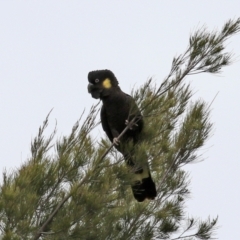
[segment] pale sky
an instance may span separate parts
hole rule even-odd
[[[184,52],[188,44],[190,33],[203,25],[207,26],[211,31],[222,27],[227,20],[240,17],[240,0],[225,1],[221,0],[181,1],[109,1],[64,1],[60,0],[50,1],[1,1],[0,3],[0,110],[1,114],[0,133],[0,171],[18,168],[29,156],[31,139],[36,135],[39,127],[50,110],[54,108],[50,118],[49,134],[57,120],[58,137],[70,133],[72,127],[79,117],[84,109],[89,110],[90,106],[96,102],[87,92],[87,75],[89,71],[99,69],[109,69],[113,71],[118,79],[123,91],[130,93],[132,87],[141,85],[152,75],[159,85],[163,79],[169,72],[173,57]],[[193,89],[196,93],[194,98],[201,98],[210,103],[216,94],[220,92],[212,105],[211,119],[214,124],[214,129],[211,137],[201,152],[205,161],[192,165],[188,168],[191,178],[191,197],[187,202],[189,216],[200,217],[205,220],[208,216],[219,216],[219,228],[216,237],[222,240],[235,240],[240,239],[239,225],[240,221],[240,110],[240,33],[230,39],[227,43],[227,50],[235,53],[235,62],[220,74],[216,75],[205,74],[189,77]],[[99,127],[99,135],[103,130]]]

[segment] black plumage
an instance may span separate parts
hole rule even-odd
[[[94,98],[98,99],[100,98],[103,104],[101,110],[101,121],[103,129],[112,143],[113,141],[117,150],[122,153],[127,164],[130,168],[134,175],[132,185],[132,189],[135,199],[140,202],[144,201],[146,199],[154,199],[156,196],[156,188],[151,176],[147,160],[147,156],[140,164],[134,156],[134,146],[139,140],[140,135],[144,125],[142,116],[133,98],[129,95],[121,91],[115,76],[110,70],[99,70],[95,71],[89,72],[88,77],[89,84],[88,85],[88,91],[92,96]],[[128,129],[119,142],[116,141],[117,138],[134,117],[136,122]]]

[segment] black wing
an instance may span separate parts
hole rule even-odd
[[[101,109],[100,115],[102,127],[103,129],[106,133],[111,142],[113,141],[113,136],[109,125],[107,120],[106,111],[104,105],[103,105]]]
[[[132,131],[137,133],[136,134],[140,133],[142,131],[143,127],[144,124],[142,115],[134,99],[130,95],[126,94],[126,95],[128,99],[129,105],[129,109],[128,120],[130,121],[135,117],[136,117],[135,122],[137,123],[137,127],[135,126],[134,128],[134,125]]]

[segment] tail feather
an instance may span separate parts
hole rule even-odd
[[[133,194],[135,198],[138,202],[141,202],[145,200],[145,199],[149,199],[153,200],[157,195],[156,187],[155,184],[152,179],[149,169],[148,163],[146,160],[146,163],[140,166],[137,166],[136,161],[133,160],[133,156],[128,153],[129,154],[124,154],[124,156],[126,163],[130,168],[132,173],[133,173],[132,177],[132,186],[131,184]]]
[[[157,195],[155,183],[153,181],[151,177],[150,172],[149,173],[149,177],[141,179],[143,180],[141,181],[136,181],[132,186],[133,196],[134,194],[135,199],[139,202],[141,202],[145,200],[145,199],[149,199],[153,200]]]

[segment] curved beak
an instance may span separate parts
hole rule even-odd
[[[91,94],[93,98],[98,99],[99,99],[101,94],[101,90],[93,84],[91,83],[89,83],[88,86],[88,93],[90,93]]]
[[[94,87],[95,86],[91,83],[89,83],[88,86],[88,93],[91,93],[93,91]]]

